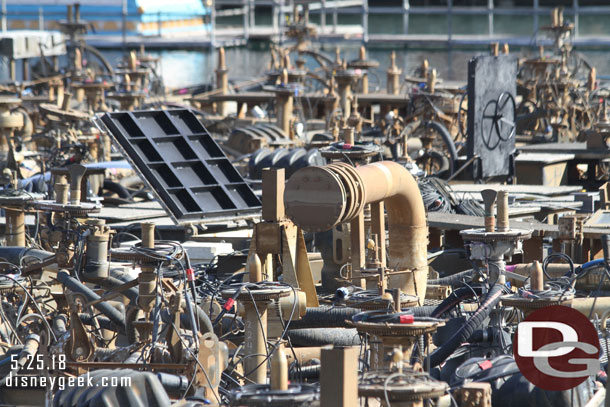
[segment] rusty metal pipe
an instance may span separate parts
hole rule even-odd
[[[400,86],[400,76],[402,71],[397,67],[396,62],[396,55],[393,50],[390,56],[390,65],[387,71],[386,70],[387,76],[387,94],[397,95],[399,94]]]
[[[216,85],[221,94],[227,94],[229,89],[228,82],[228,70],[226,66],[226,62],[224,46],[218,49],[218,63],[216,71]],[[224,116],[227,114],[228,102],[217,102],[217,111],[219,115]]]
[[[244,362],[244,367],[247,377],[255,383],[262,384],[266,383],[267,373],[267,367],[265,361],[267,354],[267,345],[265,339],[267,335],[267,330],[268,302],[262,301],[255,303],[248,301],[244,302],[245,313],[244,324],[245,322],[244,345],[244,355],[248,355]]]
[[[154,264],[142,264],[140,273],[138,276],[138,304],[143,310],[146,313],[150,312],[157,295],[157,277]],[[141,244],[141,248],[154,249],[155,245],[155,238],[154,234],[155,226],[154,222],[143,222],[140,224],[141,228],[141,235],[142,239]]]
[[[283,345],[280,344],[275,351],[271,359],[271,375],[270,379],[271,389],[277,391],[284,391],[288,390],[288,364],[286,354]]]
[[[510,229],[509,218],[508,191],[502,190],[498,191],[497,200],[497,230],[500,232],[505,232]]]
[[[55,183],[54,186],[55,191],[56,203],[64,205],[68,203],[68,194],[69,186],[68,184],[60,183]]]
[[[290,131],[292,116],[293,116],[294,102],[293,91],[288,85],[288,74],[286,69],[283,69],[281,76],[281,82],[285,87],[277,89],[276,94],[277,122],[277,126],[281,128],[288,137],[293,138]]]
[[[284,197],[287,214],[293,222],[305,230],[312,231],[321,231],[328,230],[341,223],[349,222],[357,216],[366,204],[383,201],[387,210],[389,229],[389,267],[398,271],[411,270],[411,273],[403,273],[390,276],[389,288],[399,288],[407,294],[425,297],[428,267],[426,258],[428,229],[426,221],[426,215],[420,191],[414,178],[405,168],[395,162],[383,161],[355,168],[342,164],[336,164],[320,167],[310,167],[299,170],[291,177],[287,184]]]
[[[532,264],[530,270],[530,281],[531,289],[536,291],[540,291],[544,290],[544,276],[542,268],[540,262],[536,260]]]
[[[70,177],[70,205],[79,205],[81,201],[81,186],[83,179],[83,177],[86,171],[86,167],[80,164],[72,164],[68,169]]]
[[[140,224],[141,228],[141,246],[144,248],[153,249],[155,245],[155,236],[154,232],[155,228],[155,223],[151,222],[144,222]]]
[[[495,208],[497,196],[497,191],[489,189],[481,191],[481,194],[484,202],[485,212],[485,226],[486,232],[495,232]]]
[[[420,191],[414,178],[405,168],[394,162],[384,161],[360,167],[356,170],[363,181],[365,192],[365,203],[384,201],[387,210],[389,238],[389,267],[400,271],[408,269],[414,273],[400,274],[389,277],[389,288],[399,288],[410,295],[417,295],[421,300],[425,297],[428,267],[426,258],[428,238],[428,229],[426,221],[426,215]]]
[[[25,226],[25,212],[19,209],[5,208],[6,222],[5,236],[7,246],[24,247],[26,239]]]
[[[72,94],[70,93],[64,92],[63,94],[63,98],[62,102],[61,107],[62,110],[67,111],[70,109],[70,104],[72,96]]]

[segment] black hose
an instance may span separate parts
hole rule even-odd
[[[467,342],[475,330],[479,329],[484,321],[489,315],[491,311],[499,302],[504,291],[504,286],[500,284],[495,284],[490,290],[485,299],[472,317],[447,341],[440,347],[435,350],[425,361],[424,366],[436,367],[448,358],[462,343]]]
[[[438,285],[449,285],[451,286],[458,285],[462,282],[464,278],[468,278],[472,275],[473,271],[472,269],[464,271],[452,275],[436,279],[429,279],[427,284]]]
[[[84,325],[92,326],[96,326],[96,320],[101,330],[102,329],[115,330],[116,326],[111,320],[105,317],[100,316],[94,317],[88,314],[84,313],[78,313],[79,318]]]
[[[430,316],[435,317],[439,317],[443,314],[447,313],[456,306],[462,301],[473,297],[483,295],[483,288],[480,286],[473,287],[467,286],[469,287],[462,287],[456,290],[455,290],[436,307]]]
[[[423,306],[408,308],[412,313],[415,317],[431,317],[436,309],[438,307],[433,305],[429,305],[427,306]]]
[[[197,319],[197,323],[199,326],[199,330],[202,335],[209,332],[212,333],[214,332],[214,327],[213,329],[212,323],[208,315],[198,306],[194,307],[196,315],[195,316]],[[189,320],[182,323],[190,329],[190,319],[188,319],[186,314],[181,314],[181,322],[183,317]]]
[[[334,328],[316,328],[314,329],[292,329],[287,331],[287,335],[290,339],[292,344],[296,346],[323,346],[327,345],[346,346],[356,346],[361,344],[359,335],[356,329]]]
[[[321,307],[308,307],[305,314],[301,320],[297,320],[291,321],[290,326],[291,329],[305,328],[317,328],[348,327],[346,320],[351,320],[352,316],[362,311],[359,309],[347,307],[331,307],[323,306]]]
[[[57,280],[67,288],[76,293],[82,294],[90,302],[98,300],[102,298],[89,288],[71,276],[67,272],[61,271],[57,275]],[[122,313],[107,302],[102,301],[95,303],[94,307],[109,318],[115,325],[123,331],[125,330],[125,318]]]
[[[127,282],[112,276],[109,276],[104,279],[99,281],[98,284],[104,288],[113,289],[119,287]],[[119,293],[123,295],[129,299],[132,304],[137,305],[138,291],[136,287],[132,287]]]
[[[7,246],[3,247],[0,247],[0,259],[3,259],[10,263],[17,265],[21,265],[21,259],[26,256],[35,258],[42,261],[54,255],[54,253],[42,250],[35,249],[17,246]]]
[[[103,186],[103,190],[104,189],[117,194],[119,198],[127,199],[131,199],[130,192],[124,186],[119,183],[108,180],[104,180]]]
[[[301,366],[298,370],[294,369],[289,372],[289,379],[294,380],[300,380],[304,379],[315,380],[319,379],[321,367],[320,363],[319,365]]]
[[[430,121],[425,123],[425,127],[426,129],[430,128],[438,132],[446,146],[449,154],[450,170],[449,176],[453,175],[455,167],[455,163],[457,162],[458,156],[457,150],[454,143],[453,139],[446,127],[440,123],[435,121]]]

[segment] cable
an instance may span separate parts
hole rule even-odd
[[[571,258],[567,254],[559,252],[555,252],[547,255],[542,264],[542,269],[545,276],[548,280],[554,280],[547,271],[548,264],[549,264],[551,259],[556,258],[560,258],[564,260],[569,264],[570,268],[570,273],[572,277],[576,276],[574,264]]]

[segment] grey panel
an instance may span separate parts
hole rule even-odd
[[[259,215],[261,206],[260,201],[193,113],[187,109],[105,113],[101,118],[113,137],[124,150],[129,160],[150,186],[176,222],[193,221],[199,220],[208,222],[247,218]]]
[[[514,122],[514,108],[513,104],[516,91],[517,57],[511,55],[489,56],[485,55],[476,57],[469,61],[468,72],[468,132],[467,147],[468,159],[476,155],[480,158],[473,164],[473,178],[478,179],[499,176],[508,176],[513,174],[513,155],[515,151]]]

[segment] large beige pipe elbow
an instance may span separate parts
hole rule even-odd
[[[427,284],[427,238],[428,232],[425,209],[417,183],[409,172],[396,162],[384,161],[354,168],[345,164],[332,164],[321,167],[310,167],[299,170],[291,177],[286,186],[284,198],[287,214],[293,222],[305,230],[315,232],[329,230],[336,225],[351,221],[362,210],[365,204],[383,201],[387,209],[389,237],[389,267],[401,273],[390,276],[389,286],[393,288],[399,287],[404,292],[424,298]]]

